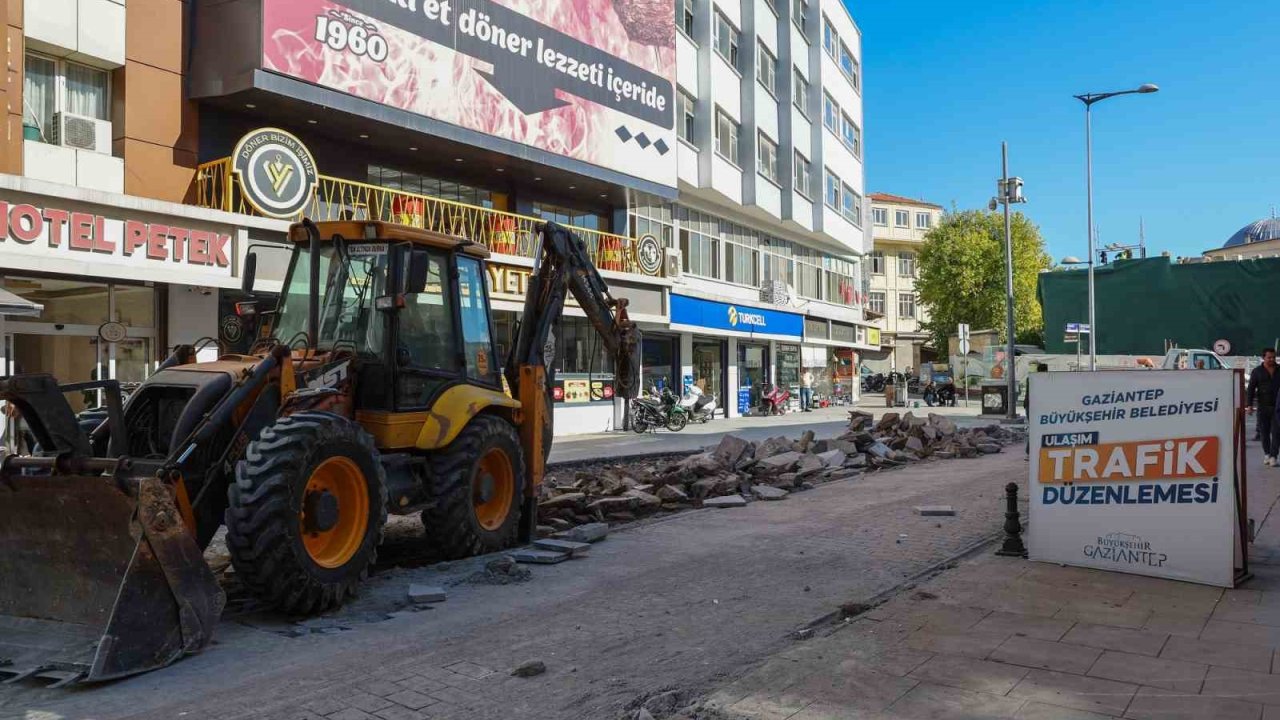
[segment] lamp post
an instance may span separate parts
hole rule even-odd
[[[1096,370],[1096,334],[1094,267],[1096,261],[1094,245],[1092,171],[1091,124],[1091,105],[1106,99],[1123,95],[1156,93],[1159,89],[1157,85],[1148,83],[1131,90],[1101,93],[1089,93],[1073,96],[1085,104],[1086,144],[1087,209],[1088,267],[1088,308],[1090,332],[1089,343],[1089,370]]]
[[[1003,205],[1004,222],[1006,272],[1006,331],[1007,335],[1006,362],[1006,378],[1007,386],[1006,415],[1009,420],[1016,420],[1017,416],[1016,404],[1017,390],[1015,364],[1015,328],[1013,266],[1010,205],[1016,203],[1025,203],[1026,199],[1022,195],[1023,180],[1018,177],[1009,177],[1007,142],[1002,142],[1002,177],[998,182],[998,195],[990,200],[989,209],[994,210],[997,205]]]

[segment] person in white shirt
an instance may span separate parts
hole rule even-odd
[[[811,412],[813,399],[813,388],[814,377],[812,373],[809,369],[805,369],[801,376],[801,387],[800,391],[802,412]]]

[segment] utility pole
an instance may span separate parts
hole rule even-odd
[[[1017,391],[1015,353],[1015,321],[1013,255],[1011,227],[1011,204],[1027,202],[1022,194],[1023,182],[1020,177],[1009,177],[1007,142],[1002,142],[1002,176],[998,183],[998,195],[990,201],[989,207],[994,210],[997,204],[1003,205],[1004,217],[1006,271],[1006,378],[1007,386],[1006,415],[1009,420],[1017,420],[1017,411],[1016,407]]]

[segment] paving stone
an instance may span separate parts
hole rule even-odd
[[[536,549],[520,549],[512,552],[511,555],[518,563],[531,564],[554,564],[565,561],[571,557],[568,553]]]
[[[1189,615],[1165,611],[1153,611],[1141,628],[1151,631],[1192,638],[1198,638],[1208,620],[1208,616],[1198,615]]]
[[[719,508],[730,508],[743,507],[747,505],[747,500],[739,495],[730,495],[706,499],[702,502],[704,507]]]
[[[1061,639],[1065,643],[1153,656],[1159,654],[1169,636],[1163,633],[1082,623],[1078,623]]]
[[[878,712],[889,706],[918,684],[917,680],[889,675],[865,668],[832,672],[829,665],[817,664],[812,671],[775,696],[783,706],[806,706],[811,703],[822,702],[843,706],[849,716],[857,717]]]
[[[387,699],[397,704],[413,710],[417,710],[437,702],[435,699],[421,693],[411,690],[402,690],[401,692],[391,695],[386,696]]]
[[[1265,625],[1209,619],[1199,637],[1204,640],[1228,643],[1237,643],[1263,645],[1272,648],[1280,648],[1280,627]]]
[[[1260,720],[1263,709],[1262,705],[1237,699],[1206,696],[1196,696],[1160,688],[1144,687],[1137,694],[1129,705],[1124,717],[1136,720]]]
[[[914,506],[915,513],[920,516],[953,516],[957,514],[952,505],[929,505],[927,506]]]
[[[1122,715],[1137,689],[1138,685],[1065,673],[1042,670],[1033,670],[1009,692],[1009,696],[1064,707],[1117,716]]]
[[[973,629],[996,632],[1004,632],[1015,635],[1021,635],[1038,639],[1052,641],[1060,640],[1073,625],[1073,621],[1024,614],[995,611],[981,620]]]
[[[327,720],[374,720],[374,716],[355,708],[347,708],[336,713],[327,716]]]
[[[495,674],[495,670],[470,662],[464,661],[445,666],[443,669],[474,680],[482,679],[491,675]]]
[[[1092,608],[1085,608],[1066,606],[1052,616],[1059,619],[1135,629],[1142,629],[1155,613],[1147,608],[1106,607]]]
[[[919,720],[931,719],[982,720],[992,718],[1013,718],[1023,703],[1019,700],[997,695],[925,683],[921,683],[889,707],[885,713],[886,717]]]
[[[446,685],[434,679],[415,674],[397,681],[395,683],[403,689],[413,690],[419,692],[428,692],[446,687]]]
[[[356,709],[371,713],[389,706],[394,703],[381,697],[364,692],[353,692],[342,699],[348,704]]]
[[[752,493],[758,500],[780,500],[784,499],[789,495],[788,491],[781,488],[777,488],[769,485],[756,485],[752,487]]]
[[[576,527],[563,533],[556,534],[558,538],[579,542],[595,543],[605,538],[609,532],[609,527],[607,523],[587,523]]]
[[[912,671],[910,677],[929,683],[999,695],[1006,695],[1026,674],[1028,669],[1000,663],[956,656],[937,655]]]
[[[566,553],[571,557],[578,557],[586,555],[592,546],[588,543],[580,542],[550,538],[535,540],[532,544],[536,549]]]
[[[929,601],[924,601],[898,614],[901,621],[928,630],[940,632],[958,632],[972,629],[990,613],[986,609]],[[1013,633],[1000,628],[991,628],[989,632],[1007,637]]]
[[[999,633],[965,631],[952,633],[918,630],[908,637],[905,642],[908,647],[937,653],[959,655],[981,659],[985,658],[1008,638],[1007,634]]]
[[[1038,702],[1027,702],[1015,716],[1015,720],[1110,720],[1116,716],[1102,714]]]
[[[1232,668],[1218,667],[1209,667],[1200,695],[1236,698],[1252,702],[1280,706],[1280,675],[1275,675]]]
[[[382,720],[423,720],[429,716],[420,712],[397,705],[393,705],[374,714]]]
[[[1209,666],[1202,663],[1152,657],[1110,650],[1105,652],[1088,671],[1089,676],[1182,691],[1193,694],[1198,693]]]
[[[335,697],[322,697],[324,696],[305,702],[302,707],[319,715],[330,715],[344,709],[348,706]]]
[[[1159,656],[1162,657],[1263,672],[1270,672],[1272,653],[1269,648],[1258,645],[1232,644],[1175,636],[1171,636]]]
[[[407,594],[409,601],[417,604],[436,603],[445,601],[447,598],[447,591],[442,587],[417,584],[410,584]]]
[[[1082,674],[1086,672],[1102,653],[1101,649],[1040,640],[1028,637],[1015,636],[1008,639],[991,653],[990,659],[1001,662],[1035,668]]]

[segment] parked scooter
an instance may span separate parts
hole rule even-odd
[[[636,433],[641,434],[660,427],[676,432],[684,429],[689,419],[689,413],[678,403],[679,399],[670,389],[665,387],[660,391],[652,384],[644,396],[632,400],[632,412],[631,427]]]
[[[715,398],[706,394],[696,383],[690,385],[689,389],[681,399],[680,406],[684,408],[689,416],[689,420],[694,422],[705,423],[713,418],[718,405]]]
[[[875,374],[865,375],[862,380],[862,388],[863,392],[879,393],[884,391],[886,379],[883,373],[876,373]]]
[[[779,415],[785,413],[790,396],[789,390],[781,386],[767,383],[761,386],[760,409],[762,415]]]

